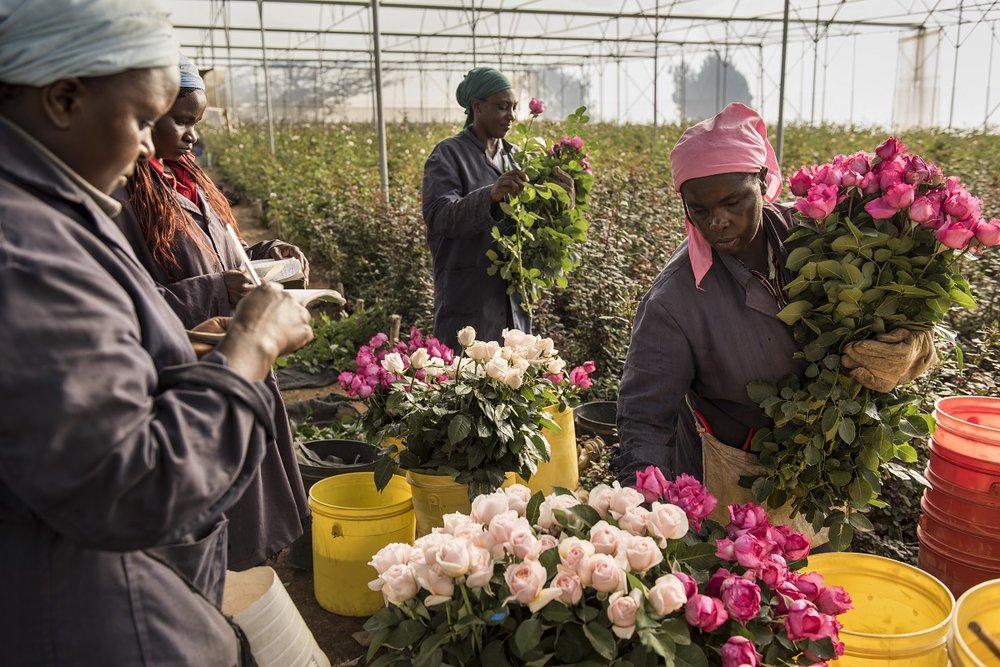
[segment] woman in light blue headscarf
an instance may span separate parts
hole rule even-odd
[[[479,339],[496,341],[505,327],[531,331],[531,318],[521,307],[519,296],[507,294],[508,283],[498,275],[486,275],[490,264],[485,254],[494,246],[490,230],[496,225],[504,226],[506,220],[498,205],[505,196],[519,194],[528,180],[512,157],[515,148],[503,139],[514,123],[518,97],[507,78],[494,68],[479,67],[470,70],[457,88],[456,99],[466,112],[465,128],[460,133],[439,143],[425,163],[422,190],[423,214],[433,263],[434,285],[434,334],[449,346],[457,347],[457,331],[468,324],[475,328]]]

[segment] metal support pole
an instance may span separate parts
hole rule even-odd
[[[818,58],[819,26],[820,0],[817,0],[817,10],[815,26],[816,33],[814,37],[814,53],[812,79],[812,91],[810,117],[810,125],[815,125],[816,92],[817,88]]]
[[[995,22],[991,23],[990,38],[990,46],[988,62],[988,68],[986,82],[986,99],[983,129],[984,133],[988,131],[988,122],[990,107],[991,84],[993,60],[994,46],[996,38],[995,31]]]
[[[659,61],[658,57],[659,53],[660,19],[660,2],[657,0],[656,7],[654,40],[653,75],[653,109],[652,132],[652,147],[654,151],[657,143],[658,104],[659,90],[658,80],[659,70]]]
[[[372,21],[373,49],[375,69],[377,132],[378,139],[380,180],[383,198],[383,205],[387,207],[389,203],[387,154],[384,115],[380,43],[379,20],[379,0],[372,0]]]
[[[779,90],[778,117],[776,155],[779,166],[781,163],[783,152],[784,120],[784,109],[786,68],[788,44],[788,25],[790,5],[790,0],[785,0],[784,7],[784,17],[782,35],[782,45]]]
[[[961,43],[961,37],[962,17],[964,6],[964,0],[961,0],[959,7],[959,13],[955,46],[955,59],[953,71],[949,121],[948,126],[950,130],[953,126],[956,92],[957,77],[958,69],[959,51]]]
[[[261,45],[264,73],[265,99],[267,116],[269,148],[272,155],[276,153],[275,146],[272,102],[270,86],[270,81],[263,16],[263,0],[258,0],[258,14],[260,26]]]

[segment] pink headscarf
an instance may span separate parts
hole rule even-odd
[[[767,138],[765,123],[757,112],[740,103],[731,103],[714,117],[691,126],[684,132],[671,152],[672,173],[675,189],[679,193],[683,183],[690,179],[727,173],[750,173],[759,171],[762,166],[767,167],[765,200],[774,202],[782,188],[780,171],[774,151]],[[697,287],[713,264],[711,246],[685,216],[685,225],[688,236],[688,249]]]

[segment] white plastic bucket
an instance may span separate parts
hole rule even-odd
[[[241,572],[227,571],[222,608],[223,612],[231,616],[247,636],[255,659],[260,667],[330,667],[329,659],[319,647],[274,570],[269,567],[258,567]]]

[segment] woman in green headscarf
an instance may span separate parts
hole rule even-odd
[[[468,115],[464,129],[458,134],[439,143],[426,162],[423,180],[423,213],[433,264],[435,293],[434,334],[450,346],[457,346],[457,331],[468,324],[476,329],[478,339],[499,340],[503,328],[517,328],[530,332],[531,318],[521,307],[519,296],[507,294],[507,282],[498,275],[486,275],[489,264],[486,253],[493,245],[491,230],[495,225],[504,226],[505,219],[498,204],[505,196],[520,194],[527,179],[513,158],[515,148],[503,139],[514,123],[518,97],[507,78],[496,69],[481,67],[470,70],[457,88],[456,99]]]

